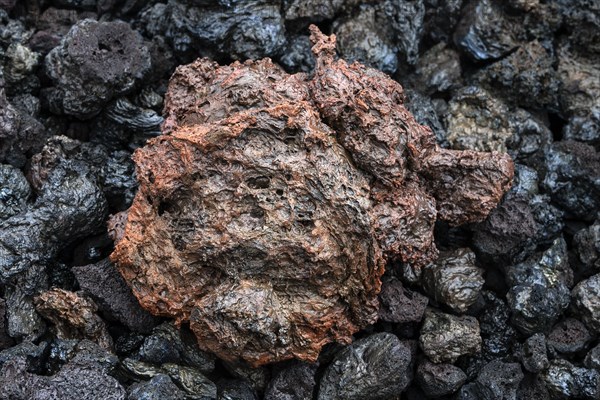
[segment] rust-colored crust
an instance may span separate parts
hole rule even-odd
[[[310,28],[317,62],[314,77],[287,74],[268,59],[221,66],[205,58],[178,68],[171,80],[165,100],[164,135],[154,139],[134,154],[140,188],[128,213],[124,231],[115,228],[115,236],[121,236],[111,257],[143,306],[155,315],[174,317],[179,323],[189,321],[201,347],[228,361],[243,360],[255,366],[292,358],[315,361],[324,344],[334,341],[350,343],[353,333],[376,321],[381,278],[387,259],[399,259],[418,268],[437,257],[432,230],[437,217],[455,224],[483,220],[510,186],[514,167],[509,157],[503,154],[439,149],[429,128],[419,125],[404,107],[402,87],[381,72],[335,59],[335,37],[322,35],[315,26]]]

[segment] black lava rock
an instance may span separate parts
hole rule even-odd
[[[589,278],[578,283],[572,291],[572,306],[575,313],[579,315],[588,328],[597,334],[600,334],[600,274],[597,274]]]
[[[52,50],[45,59],[46,71],[56,86],[49,95],[49,102],[55,111],[79,118],[86,119],[97,115],[105,104],[114,97],[131,91],[144,77],[151,67],[150,55],[139,34],[131,29],[129,25],[123,22],[98,22],[87,18],[73,27],[63,39],[60,46]]]
[[[548,337],[548,346],[549,346],[559,352],[569,354],[576,353],[586,349],[593,337],[583,323],[576,319],[572,318],[567,318],[554,326]]]
[[[489,363],[484,366],[478,375],[476,380],[477,390],[482,400],[517,400],[517,391],[521,382],[524,377],[520,364],[516,363],[507,363],[497,360]]]
[[[593,147],[582,143],[571,141],[554,142],[545,152],[545,167],[547,171],[543,183],[544,188],[551,196],[553,201],[571,215],[577,218],[590,221],[594,219],[600,207],[600,157]]]
[[[72,270],[81,289],[88,293],[98,306],[102,312],[119,321],[133,331],[148,333],[156,323],[156,319],[140,306],[127,284],[111,262],[106,259],[96,264],[78,267],[74,267]]]
[[[0,164],[0,220],[2,220],[20,213],[25,209],[27,201],[31,194],[31,189],[25,177],[20,170],[9,165]]]
[[[559,359],[553,360],[549,368],[542,374],[542,378],[551,394],[556,398],[561,399],[570,399],[574,398],[590,400],[600,398],[600,372],[597,370],[588,369],[575,366],[566,360]]]
[[[475,354],[481,350],[481,340],[479,323],[474,317],[468,316],[459,317],[449,314],[442,313],[429,308],[425,314],[425,319],[421,329],[419,340],[420,347],[428,358],[435,363],[446,362],[455,362],[460,356]]]
[[[293,362],[282,368],[278,369],[275,373],[266,390],[264,400],[299,400],[312,398],[316,383],[315,377],[316,369],[316,365],[299,362]]]
[[[386,333],[378,333],[357,341],[339,352],[325,371],[320,384],[318,400],[332,399],[347,400],[354,399],[377,399],[389,397],[401,393],[408,385],[412,379],[412,358],[410,348],[393,335]]]
[[[570,300],[570,293],[569,288],[572,284],[573,274],[569,266],[567,248],[564,239],[558,238],[549,249],[530,258],[525,262],[506,268],[506,280],[511,287],[507,295],[508,303],[512,311],[512,321],[517,328],[524,333],[529,334],[548,331],[568,307]]]
[[[466,382],[467,378],[466,374],[459,368],[451,364],[434,364],[427,360],[423,360],[419,365],[416,372],[416,379],[426,396],[433,398],[448,395],[455,392]]]
[[[395,278],[384,278],[381,292],[379,296],[380,304],[379,314],[381,320],[389,322],[399,323],[420,322],[425,311],[428,301],[426,297],[419,293],[404,287],[401,281]]]
[[[527,339],[520,350],[519,357],[525,369],[532,373],[538,373],[544,370],[549,366],[549,362],[547,353],[546,340],[545,335],[539,333],[533,335]]]
[[[453,251],[445,252],[441,252],[439,257],[434,264],[430,264],[423,269],[421,278],[425,289],[435,300],[450,307],[454,311],[460,313],[464,313],[477,299],[484,283],[483,274],[483,270],[475,265],[475,255],[469,248],[462,248]]]
[[[214,368],[214,357],[200,350],[192,336],[191,332],[183,329],[178,329],[171,323],[166,322],[160,325],[154,329],[151,335],[147,336],[139,350],[140,357],[143,361],[161,365],[162,364],[171,363],[186,364],[199,370],[204,373],[210,373]]]
[[[167,375],[159,374],[148,381],[134,384],[128,390],[129,394],[127,399],[131,400],[185,400],[186,398],[185,393],[179,389]]]

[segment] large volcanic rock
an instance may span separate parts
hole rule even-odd
[[[387,76],[371,68],[334,59],[335,39],[311,28],[317,67],[313,79],[304,74],[289,75],[268,59],[221,66],[204,58],[177,69],[171,80],[166,99],[164,132],[134,154],[140,186],[123,229],[115,229],[118,242],[112,258],[144,308],[157,315],[174,317],[179,323],[189,321],[201,347],[231,361],[242,359],[255,366],[291,358],[315,361],[323,344],[334,341],[350,343],[352,334],[377,319],[380,281],[386,259],[398,259],[418,269],[437,256],[432,229],[437,218],[456,224],[483,220],[511,184],[514,168],[508,155],[439,149],[429,128],[419,125],[404,106],[403,88]]]

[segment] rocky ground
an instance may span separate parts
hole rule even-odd
[[[428,399],[599,399],[600,395],[600,127],[600,6],[597,1],[545,0],[380,0],[152,0],[0,0],[0,399]],[[314,364],[291,361],[255,368],[222,360],[199,349],[187,325],[178,330],[170,319],[154,317],[140,307],[127,284],[108,259],[113,247],[107,218],[129,208],[138,188],[131,153],[162,132],[164,95],[175,68],[206,56],[221,64],[269,57],[289,73],[314,71],[308,28],[311,23],[338,37],[337,54],[349,61],[358,61],[387,73],[404,86],[408,107],[420,123],[430,126],[442,148],[507,152],[516,163],[514,186],[484,222],[454,227],[438,222],[433,233],[440,257],[419,272],[404,263],[388,263],[383,280],[378,321],[355,335],[352,345],[327,344]],[[123,229],[115,222],[110,231]]]

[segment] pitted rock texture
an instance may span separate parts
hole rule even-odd
[[[419,125],[404,106],[403,87],[382,73],[362,65],[335,59],[335,36],[326,37],[313,26],[311,39],[317,63],[313,79],[304,74],[289,75],[267,59],[221,66],[204,58],[176,70],[165,98],[164,134],[134,153],[140,187],[127,216],[126,225],[111,257],[143,306],[156,315],[174,317],[178,323],[189,321],[201,348],[229,361],[245,360],[253,366],[293,358],[315,361],[323,344],[334,341],[349,343],[354,332],[377,320],[379,294],[385,260],[397,259],[419,268],[437,256],[432,229],[437,218],[456,224],[483,220],[512,183],[513,164],[505,154],[439,149],[430,128]]]

